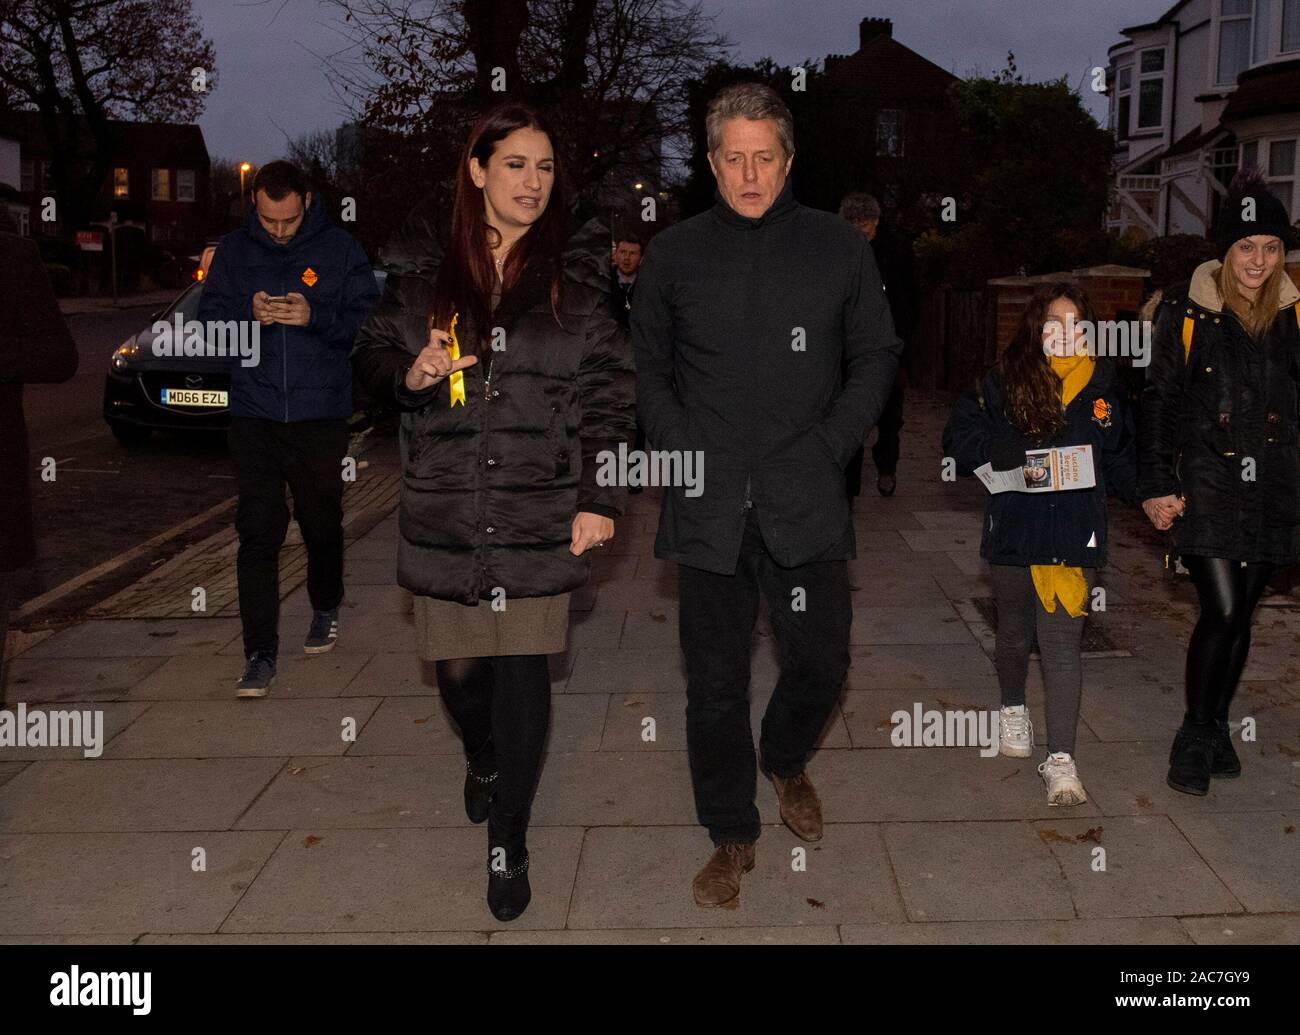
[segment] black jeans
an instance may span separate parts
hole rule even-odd
[[[511,865],[522,850],[549,724],[551,685],[545,654],[447,660],[435,662],[440,696],[460,729],[471,771],[479,777],[499,773],[489,813],[489,842],[492,847],[506,847]]]
[[[347,452],[349,435],[346,421],[334,420],[282,423],[256,418],[232,417],[229,435],[230,448],[237,465],[238,502],[236,524],[239,540],[237,573],[245,655],[257,651],[278,652],[279,586],[279,555],[291,516],[285,498],[286,484],[292,493],[294,510],[308,555],[308,592],[313,609],[327,612],[338,607],[343,598],[342,462]]]
[[[900,434],[903,426],[904,378],[901,372],[896,377],[893,388],[877,423],[877,438],[872,447],[873,461],[879,475],[896,474],[900,453]],[[846,493],[852,499],[860,495],[862,468],[865,456],[865,445],[857,450],[846,468]]]
[[[1184,556],[1181,560],[1192,576],[1200,601],[1200,614],[1189,643],[1185,675],[1187,717],[1193,724],[1205,726],[1215,721],[1227,722],[1229,707],[1249,652],[1253,612],[1276,569],[1273,564],[1249,563],[1244,566],[1239,561],[1199,556]]]
[[[749,690],[753,632],[761,593],[767,600],[781,672],[761,725],[758,762],[765,774],[788,777],[801,773],[837,701],[849,664],[850,594],[846,561],[819,562],[783,569],[767,554],[753,510],[749,511],[735,574],[721,575],[684,565],[680,566],[680,639],[687,670],[687,745],[698,819],[715,843],[756,841],[760,832],[760,817],[755,805],[756,761],[750,718]]]

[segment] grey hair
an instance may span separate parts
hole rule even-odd
[[[844,196],[840,204],[839,213],[841,217],[855,226],[867,222],[880,220],[881,208],[876,198],[870,194],[863,192],[852,192]]]
[[[707,147],[710,154],[714,153],[721,144],[721,131],[724,120],[735,117],[757,120],[775,120],[779,140],[787,158],[794,153],[794,134],[792,113],[774,89],[758,82],[744,82],[725,87],[710,101],[706,116]]]

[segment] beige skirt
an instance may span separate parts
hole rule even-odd
[[[570,593],[551,596],[507,599],[504,610],[493,610],[492,600],[480,600],[476,607],[420,595],[414,596],[414,614],[418,651],[423,660],[432,661],[464,658],[561,653],[565,650],[569,617]]]

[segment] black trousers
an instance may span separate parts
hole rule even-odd
[[[308,593],[314,610],[328,611],[337,608],[343,599],[342,460],[346,457],[349,435],[346,420],[334,420],[282,423],[256,418],[233,417],[229,433],[230,450],[237,465],[238,500],[236,522],[239,539],[237,573],[245,655],[257,651],[278,652],[279,586],[279,554],[291,518],[284,491],[288,485],[308,556]]]
[[[489,813],[488,827],[490,847],[506,847],[509,866],[522,852],[549,724],[551,689],[546,655],[523,655],[436,661],[439,694],[460,729],[471,771],[479,777],[499,773]]]
[[[1200,614],[1189,643],[1185,675],[1187,718],[1196,726],[1227,721],[1230,702],[1234,695],[1249,652],[1253,612],[1277,568],[1268,563],[1242,563],[1234,560],[1199,556],[1185,556],[1181,559],[1193,578],[1200,604]]]
[[[904,377],[900,371],[876,426],[878,434],[872,449],[873,462],[879,474],[896,474],[900,453],[900,438],[903,425]],[[865,454],[865,446],[858,448],[846,467],[846,492],[851,499],[860,495],[862,470]]]
[[[680,566],[680,639],[687,670],[687,745],[698,819],[715,843],[756,841],[760,832],[760,817],[755,805],[756,761],[750,717],[749,687],[753,632],[761,593],[767,600],[781,672],[761,725],[758,763],[766,774],[787,777],[801,773],[839,697],[849,663],[850,593],[846,561],[827,561],[782,569],[767,552],[752,509],[748,514],[737,569],[733,575],[720,575],[684,565]]]

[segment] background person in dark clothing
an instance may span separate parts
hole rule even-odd
[[[782,671],[762,723],[759,766],[773,779],[785,824],[806,841],[822,837],[820,801],[803,770],[839,694],[847,668],[851,611],[846,561],[856,550],[845,492],[843,469],[889,396],[899,349],[869,243],[839,217],[799,205],[787,179],[794,152],[791,113],[772,89],[753,83],[728,87],[712,100],[706,117],[710,163],[718,185],[715,207],[655,236],[640,273],[632,321],[640,418],[654,449],[697,451],[707,460],[702,494],[689,495],[684,486],[665,487],[655,555],[680,564],[680,638],[687,669],[687,741],[698,818],[718,848],[693,883],[696,903],[713,907],[736,898],[742,873],[751,869],[760,828],[749,704],[751,640],[760,594],[768,600]]]
[[[616,239],[612,259],[611,282],[611,303],[614,316],[624,328],[628,328],[638,270],[641,264],[643,248],[640,240],[628,234],[623,234]]]
[[[882,496],[892,496],[896,488],[896,474],[900,451],[900,435],[903,424],[904,387],[906,380],[907,349],[919,315],[919,303],[915,281],[911,244],[883,222],[879,202],[870,194],[855,192],[845,196],[840,205],[840,215],[860,230],[870,242],[885,289],[896,335],[902,340],[903,347],[893,388],[876,424],[877,438],[872,448],[873,461],[877,469],[877,487]],[[850,501],[860,494],[865,447],[859,446],[846,468],[846,488]]]
[[[73,377],[79,362],[75,343],[61,315],[36,243],[13,234],[7,211],[0,206],[0,349],[0,468],[6,487],[4,503],[0,505],[0,702],[4,699],[4,658],[10,608],[16,604],[16,593],[36,555],[31,501],[31,471],[23,404],[24,383],[60,383]]]
[[[261,324],[260,363],[232,367],[230,446],[238,468],[238,581],[246,666],[236,696],[264,697],[274,678],[278,651],[279,583],[278,558],[290,518],[284,495],[287,483],[308,555],[308,590],[314,612],[303,650],[315,654],[332,649],[338,634],[338,608],[343,598],[342,463],[346,454],[352,403],[350,352],[355,334],[379,295],[371,267],[363,249],[349,234],[331,224],[319,199],[314,199],[303,174],[288,162],[273,162],[259,169],[252,186],[253,201],[243,227],[222,238],[212,260],[197,315],[200,321],[256,320]]]

